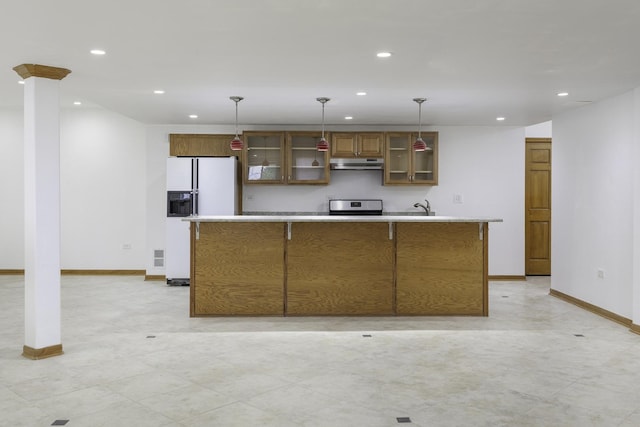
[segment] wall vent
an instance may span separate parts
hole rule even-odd
[[[153,251],[154,253],[154,267],[164,267],[164,250],[161,250],[157,249]]]

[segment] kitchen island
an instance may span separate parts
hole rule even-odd
[[[440,216],[243,215],[239,216],[208,216],[184,218],[191,226],[190,316],[266,315],[271,316],[318,315],[459,315],[488,316],[488,223],[502,221],[494,218],[467,218]]]

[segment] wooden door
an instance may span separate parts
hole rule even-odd
[[[551,275],[551,138],[526,138],[525,202],[525,275]]]

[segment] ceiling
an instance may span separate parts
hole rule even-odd
[[[71,69],[72,73],[60,82],[62,108],[85,108],[96,104],[147,124],[234,124],[235,108],[229,97],[239,95],[245,98],[239,105],[239,124],[320,124],[321,109],[316,97],[330,97],[325,110],[327,124],[376,125],[416,125],[419,111],[412,98],[426,96],[422,120],[424,125],[497,125],[496,116],[506,117],[499,125],[524,126],[550,120],[553,114],[575,108],[640,86],[640,57],[637,46],[640,35],[640,1],[634,0],[311,0],[116,0],[97,2],[82,0],[23,0],[3,3],[0,16],[0,107],[21,107],[23,87],[12,67],[26,62]],[[90,49],[105,49],[106,56],[90,55]],[[385,59],[375,57],[382,50],[393,54]],[[156,88],[166,91],[161,96],[153,93]],[[560,98],[557,92],[567,91],[570,95]],[[356,96],[357,91],[367,91],[367,96]],[[84,105],[72,106],[77,99]]]

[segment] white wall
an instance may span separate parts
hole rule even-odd
[[[0,193],[2,197],[0,204],[0,269],[22,269],[24,265],[24,186],[24,152],[23,111],[19,109],[0,109],[0,170]]]
[[[553,117],[552,250],[552,288],[625,317],[632,317],[633,232],[634,222],[633,168],[639,161],[633,159],[635,139],[634,134],[634,94],[631,92],[558,115]],[[605,278],[598,278],[597,269],[604,269]]]
[[[526,138],[552,138],[552,121],[543,122],[538,124],[529,126],[525,128],[525,134]]]
[[[489,275],[524,275],[524,128],[498,127],[431,127],[426,130],[439,130],[439,186],[430,187],[382,186],[382,171],[332,171],[330,186],[288,186],[254,185],[244,186],[243,211],[296,212],[304,211],[327,212],[329,198],[367,197],[383,199],[385,210],[389,212],[414,211],[413,204],[427,198],[438,215],[475,216],[504,218],[504,222],[490,224],[490,238]],[[231,126],[148,126],[147,131],[147,249],[145,260],[148,275],[164,275],[164,269],[153,267],[153,249],[164,249],[164,218],[165,212],[164,175],[165,161],[168,154],[168,134],[173,133],[234,133]],[[454,193],[463,195],[463,204],[453,204]],[[329,130],[350,130],[351,128],[334,127]],[[359,130],[380,130],[372,127],[364,127]],[[413,130],[409,128],[395,128],[392,130]],[[276,129],[262,126],[262,130]],[[256,129],[244,126],[245,130]]]
[[[103,109],[83,108],[63,110],[60,117],[61,181],[61,268],[66,269],[144,269],[143,255],[145,250],[144,228],[146,207],[145,200],[145,127],[137,122]],[[22,269],[24,265],[24,250],[23,153],[22,110],[0,111],[0,149],[9,155],[0,157],[0,192],[11,195],[11,210],[6,210],[3,202],[0,230],[2,241],[0,248],[0,269]],[[124,244],[130,244],[132,249],[123,249]]]

